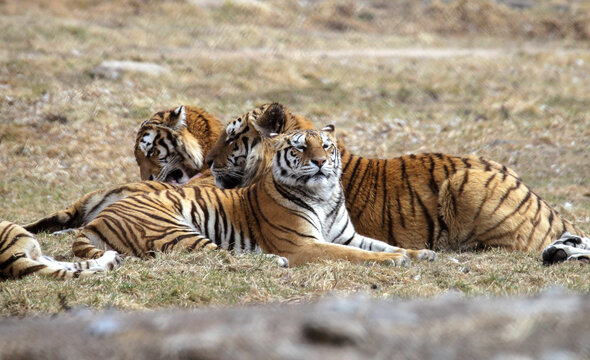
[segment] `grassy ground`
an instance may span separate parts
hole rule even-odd
[[[534,190],[585,231],[590,232],[590,98],[589,6],[581,1],[539,1],[522,10],[486,1],[424,2],[386,2],[380,1],[299,3],[242,1],[216,6],[207,1],[124,1],[95,3],[81,0],[42,2],[28,1],[0,3],[0,218],[23,224],[69,204],[82,194],[104,185],[138,180],[139,176],[132,154],[135,126],[153,112],[182,104],[197,104],[226,121],[262,102],[280,101],[319,124],[334,123],[352,151],[369,156],[390,157],[405,153],[430,151],[482,155],[513,167]],[[469,294],[531,294],[556,284],[587,293],[590,267],[572,263],[542,268],[538,255],[495,250],[482,253],[441,254],[440,261],[401,269],[332,263],[283,270],[256,256],[234,258],[221,254],[170,254],[147,261],[127,259],[121,269],[92,279],[58,282],[32,277],[15,281],[1,281],[0,313],[17,315],[59,311],[61,295],[67,306],[118,307],[130,309],[307,300],[334,291],[346,293],[364,291],[376,296],[424,297],[455,290]],[[92,70],[104,60],[127,60],[153,62],[166,67],[170,73],[155,76],[125,72],[114,78],[97,77]],[[61,259],[71,259],[71,237],[43,236],[39,236],[44,251]]]

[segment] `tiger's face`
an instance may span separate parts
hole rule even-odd
[[[135,146],[135,156],[140,169],[141,180],[153,180],[166,182],[174,184],[182,184],[199,174],[203,168],[205,155],[211,147],[220,132],[221,124],[218,120],[201,109],[185,106],[181,106],[174,109],[159,112],[141,124],[137,134]]]
[[[207,156],[207,161],[211,171],[215,177],[215,182],[218,187],[225,188],[233,188],[239,185],[246,171],[247,160],[247,156],[257,149],[260,142],[256,135],[256,131],[250,123],[250,117],[254,117],[254,114],[246,114],[239,117],[228,124]]]
[[[279,182],[291,187],[310,189],[320,193],[326,190],[331,190],[338,184],[341,173],[341,161],[334,134],[334,125],[329,125],[320,131],[316,130],[296,130],[277,136],[273,147],[276,151],[273,158],[272,172],[275,179]]]
[[[260,164],[264,157],[265,147],[262,143],[262,139],[272,134],[279,134],[291,129],[304,128],[310,128],[314,127],[307,119],[294,115],[279,103],[274,103],[263,105],[239,117],[228,124],[207,156],[206,161],[215,178],[216,186],[223,188],[231,188],[248,185],[255,172],[259,169]]]

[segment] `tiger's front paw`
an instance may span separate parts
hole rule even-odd
[[[423,249],[419,250],[408,250],[411,258],[414,259],[428,261],[433,261],[437,259],[437,253],[431,250],[426,249]]]
[[[218,246],[214,243],[209,243],[205,245],[204,245],[202,249],[207,250],[214,250],[218,249]]]
[[[105,251],[104,255],[99,258],[96,261],[99,267],[98,271],[102,271],[111,270],[121,265],[122,261],[120,256],[118,252],[111,250],[107,250],[109,251]]]
[[[411,261],[410,257],[406,254],[402,253],[395,253],[393,254],[388,254],[388,260],[384,261],[383,263],[387,265],[398,266],[409,266],[411,265]]]

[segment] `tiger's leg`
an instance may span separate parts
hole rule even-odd
[[[577,236],[566,232],[557,240],[544,249],[542,254],[543,264],[545,265],[549,265],[567,260],[578,260],[586,262],[590,262],[590,238]]]
[[[398,253],[403,254],[414,260],[424,260],[433,261],[437,258],[436,252],[427,249],[415,250],[402,248],[390,245],[384,242],[363,236],[357,233],[356,232],[352,238],[345,240],[341,238],[335,240],[333,243],[356,247],[363,250],[381,252]]]
[[[111,270],[115,267],[121,264],[121,259],[119,255],[116,251],[108,250],[100,257],[96,259],[74,262],[64,262],[58,261],[48,256],[44,255],[34,260],[36,260],[47,265],[54,264],[63,268],[63,269],[75,271],[78,270],[100,271]]]
[[[169,184],[150,181],[145,181],[113,186],[91,192],[81,197],[68,208],[54,213],[24,226],[26,230],[33,233],[45,232],[68,232],[68,229],[78,228],[84,226],[97,216],[106,206],[133,194],[145,192],[154,192],[160,190],[171,188]]]
[[[277,255],[286,257],[289,261],[289,266],[296,266],[307,263],[325,260],[347,260],[354,263],[363,263],[374,262],[398,266],[404,266],[409,265],[409,260],[407,256],[401,253],[373,252],[360,249],[344,245],[315,241],[308,241],[302,244],[298,244],[296,251],[285,253],[280,253]]]
[[[337,218],[333,227],[332,225],[331,233],[327,236],[326,240],[332,243],[345,245],[358,248],[363,250],[380,252],[399,253],[416,260],[429,260],[431,261],[436,259],[436,254],[434,251],[425,249],[419,250],[413,250],[396,247],[381,241],[364,236],[357,233],[345,207],[342,205],[337,214]]]
[[[23,228],[10,222],[2,221],[0,224],[0,268],[3,274],[7,276],[16,278],[35,273],[62,279],[72,278],[91,275],[97,272],[109,270],[119,265],[121,261],[117,253],[113,251],[108,252],[105,256],[97,260],[72,263],[56,261],[49,257],[43,255],[38,242],[33,235],[28,232]]]
[[[565,220],[543,200],[529,189],[521,180],[506,173],[494,171],[464,170],[458,172],[442,184],[439,195],[441,217],[448,227],[448,248],[455,250],[463,250],[481,247],[503,247],[515,250],[531,251],[541,249],[564,232],[575,228],[572,224]],[[442,244],[438,247],[446,247]]]

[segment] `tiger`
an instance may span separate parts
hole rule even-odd
[[[357,263],[376,262],[394,265],[408,265],[412,259],[433,260],[437,255],[431,250],[406,250],[357,234],[344,205],[345,201],[340,183],[341,160],[332,125],[320,130],[295,130],[280,134],[273,133],[263,139],[272,158],[272,168],[258,182],[248,187],[228,190],[215,187],[187,186],[175,189],[133,195],[109,205],[78,233],[72,248],[75,255],[84,258],[102,257],[105,249],[113,249],[123,254],[146,258],[156,252],[164,252],[176,249],[190,251],[221,248],[238,253],[246,251],[269,254],[276,257],[282,266],[294,266],[324,260],[346,260]]]
[[[470,156],[463,157],[437,153],[411,154],[388,159],[368,159],[352,154],[339,142],[343,166],[341,179],[348,211],[355,228],[359,233],[402,248],[459,251],[473,250],[491,247],[499,247],[522,251],[539,251],[565,232],[575,233],[583,236],[583,232],[564,218],[544,200],[532,191],[512,169],[482,157]],[[216,185],[225,188],[248,185],[257,181],[268,172],[272,162],[266,154],[264,138],[271,132],[280,129],[308,128],[311,124],[306,118],[291,115],[289,110],[278,102],[264,105],[248,114],[230,122],[205,159],[215,178]]]
[[[82,277],[86,277],[101,272],[113,269],[121,263],[119,255],[114,251],[107,251],[100,257],[96,259],[79,262],[60,262],[42,254],[40,246],[38,242],[32,234],[20,226],[7,221],[0,221],[0,273],[2,277],[9,278],[20,278],[32,274],[37,274],[58,279],[68,279]]]
[[[203,169],[204,157],[208,151],[214,144],[223,128],[222,122],[201,108],[182,105],[174,109],[156,112],[152,117],[141,124],[137,133],[134,151],[135,157],[140,170],[140,176],[142,180],[151,180],[176,184],[181,184],[185,183],[195,176],[199,175]]]
[[[81,197],[65,210],[60,210],[24,226],[26,230],[33,233],[67,231],[81,227],[93,219],[103,209],[110,204],[133,194],[171,189],[184,183],[207,185],[214,185],[209,170],[203,167],[204,157],[217,139],[222,128],[222,123],[216,118],[200,108],[183,105],[166,111],[160,111],[140,124],[137,134],[134,150],[142,181],[110,186],[91,192]]]

